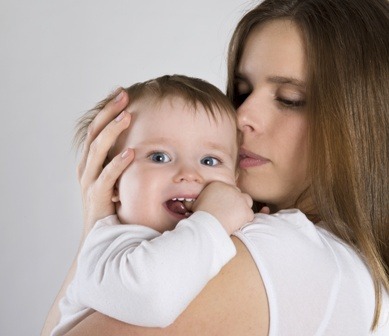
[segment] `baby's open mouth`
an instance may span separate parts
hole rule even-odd
[[[192,208],[193,204],[196,199],[194,198],[172,198],[166,202],[166,206],[171,212],[182,215],[189,217],[192,213]]]

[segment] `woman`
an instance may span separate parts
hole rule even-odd
[[[236,233],[233,239],[239,254],[207,286],[175,323],[166,329],[147,329],[126,325],[95,312],[82,322],[68,335],[367,335],[371,329],[374,335],[389,335],[388,271],[389,259],[388,194],[389,126],[389,3],[385,0],[267,0],[249,12],[239,23],[230,44],[229,61],[228,95],[237,107],[239,128],[243,133],[243,144],[240,157],[240,188],[257,202],[266,203],[274,215],[269,217],[269,224],[256,220]],[[110,122],[128,102],[128,96],[119,95],[120,99],[108,103],[94,123],[86,139],[84,155],[79,167],[85,210],[85,232],[98,219],[114,212],[110,199],[114,182],[132,159],[118,157],[101,172],[101,166],[109,148],[116,138],[129,124],[128,115],[121,123]],[[212,197],[224,192],[222,186]]]

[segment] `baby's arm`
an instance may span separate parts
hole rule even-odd
[[[252,210],[253,200],[248,194],[243,193],[235,186],[218,181],[214,181],[207,185],[201,193],[196,201],[193,205],[192,211],[197,211],[199,210],[207,212],[213,215],[219,221],[226,231],[230,235],[247,223],[253,220],[254,214]]]
[[[144,326],[165,326],[173,322],[208,282],[235,255],[235,249],[229,237],[230,233],[248,221],[252,219],[251,201],[234,187],[215,182],[206,188],[193,207],[198,211],[187,219],[181,221],[174,230],[161,235],[152,229],[136,225],[114,225],[119,223],[116,216],[111,216],[97,223],[87,238],[80,254],[77,273],[72,284],[77,302],[114,318],[132,324]],[[217,195],[221,189],[223,197],[218,197],[218,203],[223,202],[224,206],[206,206],[213,201],[212,195]],[[225,220],[225,230],[215,218]],[[201,210],[208,210],[212,215]]]
[[[181,221],[174,230],[161,235],[152,229],[136,225],[114,225],[116,216],[112,216],[103,221],[98,222],[87,238],[80,254],[78,269],[73,283],[75,292],[79,302],[104,314],[130,324],[153,327],[165,327],[174,321],[197,295],[210,279],[216,275],[220,270],[235,254],[235,248],[229,236],[212,215],[199,211],[187,219]]]

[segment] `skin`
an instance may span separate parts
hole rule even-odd
[[[241,104],[238,110],[238,125],[244,136],[242,158],[240,162],[241,170],[238,183],[240,188],[252,196],[254,200],[259,200],[268,204],[273,212],[292,207],[297,199],[308,186],[307,173],[307,129],[308,125],[305,107],[305,83],[306,73],[303,43],[299,30],[293,22],[277,20],[255,28],[248,37],[238,70],[236,84]]]
[[[238,111],[238,124],[243,133],[243,147],[249,159],[244,154],[241,174],[239,178],[239,186],[256,200],[269,202],[273,210],[284,208],[294,204],[299,194],[309,185],[306,177],[307,157],[307,122],[303,106],[297,106],[292,101],[304,99],[303,84],[306,76],[304,50],[301,36],[295,25],[288,21],[276,20],[255,29],[249,36],[239,68],[240,75],[237,79],[239,93],[246,94]],[[96,312],[76,326],[68,335],[252,335],[268,335],[270,314],[266,296],[266,291],[259,272],[246,247],[238,239],[232,238],[237,248],[237,255],[205,288],[182,315],[167,329],[148,329],[124,324]],[[83,190],[86,223],[99,215],[98,205],[106,205],[107,199],[101,196],[91,201],[88,197],[89,192],[100,190],[112,196],[114,184],[120,173],[131,161],[130,157],[123,159],[116,157],[101,175],[98,168],[92,169],[84,162],[89,162],[91,156],[103,162],[109,148],[125,126],[125,118],[122,126],[110,124],[105,127],[127,102],[128,97],[124,96],[117,102],[109,103],[97,120],[87,139],[91,144],[96,137],[101,144],[89,153],[85,154],[86,161],[80,162],[81,183]],[[211,201],[225,195],[229,191],[224,184],[220,183],[214,190],[203,190],[204,198]],[[285,83],[285,78],[298,79],[298,86],[294,81]],[[225,207],[226,212],[230,211],[230,207]]]
[[[137,101],[129,106],[127,110],[131,113],[134,122],[119,138],[114,152],[120,152],[125,148],[132,147],[135,152],[135,157],[131,164],[119,178],[113,199],[116,204],[116,210],[121,223],[136,223],[148,226],[160,232],[174,229],[179,220],[186,218],[189,215],[173,213],[168,209],[167,202],[174,198],[197,199],[202,190],[212,181],[220,181],[231,185],[235,185],[236,176],[235,169],[238,152],[236,124],[225,112],[217,116],[217,120],[212,119],[207,111],[199,105],[196,110],[181,98],[175,97],[168,97],[160,101],[148,97]],[[241,222],[235,223],[226,221],[227,232],[232,233]]]

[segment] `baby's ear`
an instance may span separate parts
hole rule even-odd
[[[120,202],[119,191],[117,186],[117,182],[116,181],[114,188],[113,195],[111,199],[113,203],[114,202],[115,203]]]

